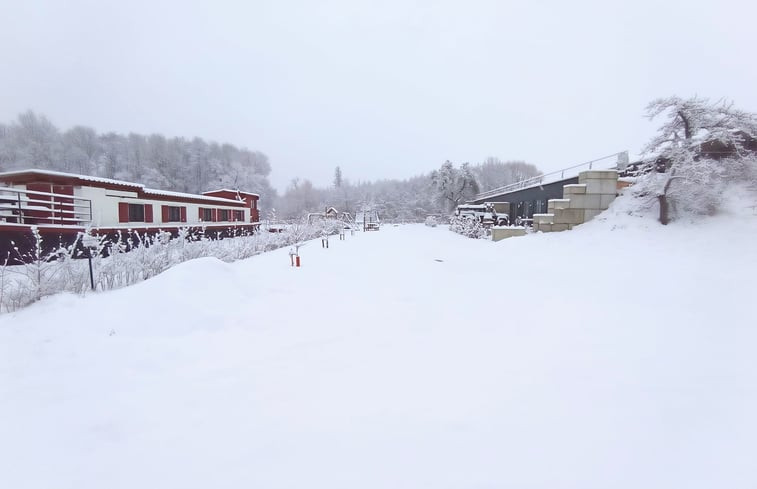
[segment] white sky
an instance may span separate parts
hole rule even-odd
[[[623,149],[636,153],[656,127],[641,117],[650,99],[674,94],[732,98],[739,108],[757,112],[756,3],[744,1],[627,2],[447,1],[428,2],[290,1],[66,1],[0,0],[0,119],[6,123],[28,108],[47,115],[61,130],[80,123],[102,131],[160,133],[170,136],[201,137],[261,150],[272,158],[272,183],[281,190],[293,176],[308,178],[318,185],[328,185],[338,164],[350,181],[408,177],[435,169],[445,160],[479,162],[488,156],[527,160],[545,170],[554,170]]]

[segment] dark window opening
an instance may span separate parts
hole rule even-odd
[[[168,221],[171,222],[180,222],[181,220],[181,208],[179,207],[175,207],[171,206],[169,207],[168,208]]]
[[[225,209],[223,209],[218,211],[219,217],[218,221],[228,221],[229,219],[229,211]]]
[[[129,204],[129,222],[145,222],[144,205],[142,204]]]
[[[202,209],[202,220],[207,222],[211,222],[212,220],[212,209]]]

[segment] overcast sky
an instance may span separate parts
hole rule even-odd
[[[102,131],[160,133],[170,136],[201,137],[264,151],[272,160],[272,183],[282,191],[292,177],[310,178],[316,185],[329,185],[337,164],[350,181],[409,177],[435,169],[445,161],[478,163],[488,156],[529,161],[548,171],[626,149],[636,154],[656,127],[642,117],[644,106],[655,97],[677,94],[733,99],[739,108],[757,112],[757,29],[753,29],[757,2],[636,0],[632,2],[444,1],[206,1],[66,1],[0,0],[0,120],[8,122],[28,108],[44,114],[62,130],[79,123]]]

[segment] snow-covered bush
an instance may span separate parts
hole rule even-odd
[[[433,216],[428,216],[425,220],[424,224],[427,226],[432,227],[436,227],[438,224],[437,218]]]
[[[143,235],[136,233],[119,233],[112,241],[99,236],[92,251],[93,275],[95,290],[109,290],[127,286],[152,277],[179,263],[201,257],[214,257],[227,262],[248,258],[264,252],[287,246],[296,246],[306,241],[338,233],[344,229],[345,223],[337,220],[325,220],[313,224],[295,223],[276,233],[261,230],[250,235],[241,235],[218,240],[208,238],[204,231],[194,232],[189,229],[180,229],[177,238],[171,239],[169,233],[161,232],[151,235]],[[90,290],[89,265],[79,239],[67,247],[60,246],[50,252],[44,253],[43,239],[37,229],[33,228],[34,248],[23,254],[16,249],[16,256],[7,256],[0,265],[0,312],[17,310],[46,296],[61,292],[84,294]]]
[[[452,218],[451,217],[449,229],[452,231],[467,237],[474,238],[485,238],[487,235],[487,229],[483,227],[478,220],[456,216]]]

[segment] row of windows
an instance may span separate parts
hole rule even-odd
[[[199,208],[199,219],[204,222],[229,221],[244,221],[244,211],[242,210],[214,209],[208,208]]]
[[[153,223],[153,204],[136,204],[121,202],[119,204],[119,222],[138,222]],[[244,210],[239,210],[218,209],[206,208],[199,208],[199,219],[204,222],[244,221]],[[174,222],[178,223],[183,222],[187,222],[187,208],[184,206],[173,206],[161,205],[161,222],[167,223]]]

